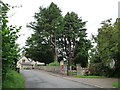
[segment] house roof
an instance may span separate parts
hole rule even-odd
[[[29,65],[29,66],[37,64],[38,65],[45,65],[45,63],[37,61],[32,60],[31,58],[28,58],[24,56],[22,57],[21,57],[17,63],[23,65]],[[24,59],[28,62],[22,62],[23,59],[24,61]]]

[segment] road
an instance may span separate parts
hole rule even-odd
[[[76,82],[69,80],[68,80],[64,78],[52,75],[48,72],[43,71],[39,70],[21,70],[21,74],[22,73],[26,80],[26,88],[96,88],[96,87],[88,85],[82,83]]]

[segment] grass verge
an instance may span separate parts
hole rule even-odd
[[[77,78],[106,78],[103,76],[74,76]]]
[[[111,85],[116,88],[120,88],[120,82],[116,82]]]
[[[6,78],[4,82],[3,80],[2,88],[25,88],[25,81],[23,76],[19,73],[15,71],[11,70],[7,72],[9,73],[6,74]]]

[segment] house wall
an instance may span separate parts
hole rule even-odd
[[[34,66],[25,65],[21,65],[21,68],[19,69],[32,69],[33,67]]]
[[[25,57],[23,57],[20,59],[19,60],[17,63],[17,68],[24,69],[28,68],[32,69],[32,65],[22,65],[20,64],[25,63],[29,64],[27,63],[31,64],[31,62]],[[23,63],[23,61],[24,61],[24,62]]]

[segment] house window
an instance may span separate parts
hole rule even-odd
[[[22,62],[25,63],[25,59],[23,59]]]

